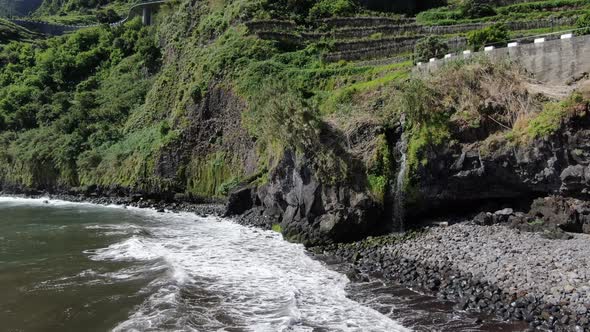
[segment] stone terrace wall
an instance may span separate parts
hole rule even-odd
[[[341,39],[359,39],[368,38],[377,34],[385,36],[430,35],[439,35],[461,33],[481,29],[494,24],[495,23],[481,23],[463,24],[443,26],[430,26],[417,24],[412,21],[407,21],[408,23],[402,23],[398,20],[386,18],[343,18],[336,20],[336,19],[320,21],[330,26],[327,22],[332,22],[333,30],[328,32],[309,31],[307,27],[299,26],[294,21],[270,20],[253,21],[245,23],[252,33],[269,37],[270,33],[277,32],[295,34],[299,32],[304,39],[311,41],[318,40],[323,37]],[[560,19],[546,19],[531,21],[518,21],[504,22],[508,29],[513,30],[526,30],[544,28],[567,26],[575,24],[576,18],[564,18]]]

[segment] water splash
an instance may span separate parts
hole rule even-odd
[[[153,224],[145,226],[149,231],[149,237],[138,234],[108,247],[86,252],[92,260],[152,262],[159,261],[168,266],[169,273],[149,285],[144,291],[152,295],[125,321],[120,323],[113,331],[145,330],[210,331],[226,328],[247,331],[312,331],[319,330],[348,332],[357,331],[407,331],[404,327],[376,311],[349,299],[345,290],[349,282],[346,276],[329,269],[323,264],[309,257],[301,245],[286,243],[279,234],[240,226],[229,221],[212,218],[197,218],[191,214],[160,214],[143,211],[133,211],[146,214],[146,218],[155,220]]]

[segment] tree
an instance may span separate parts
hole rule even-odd
[[[509,34],[507,29],[505,25],[501,24],[496,24],[489,27],[483,29],[470,32],[467,36],[468,44],[477,50],[487,44],[502,43],[506,43],[509,38]]]
[[[99,23],[107,24],[110,23],[114,23],[120,20],[121,19],[119,15],[112,9],[108,9],[107,11],[101,11],[97,12],[96,16]]]
[[[447,43],[446,43],[438,37],[434,36],[429,36],[429,37],[422,39],[416,44],[415,51],[415,62],[426,62],[429,58],[439,57],[447,52],[449,48]]]
[[[465,0],[460,7],[461,13],[463,17],[470,18],[478,18],[497,15],[494,9],[490,4],[488,0]]]

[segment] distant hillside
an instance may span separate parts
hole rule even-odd
[[[0,16],[24,16],[36,10],[41,4],[44,0],[0,0]]]
[[[99,17],[107,17],[109,21],[118,20],[122,15],[126,15],[129,9],[133,3],[137,2],[137,0],[42,0],[41,5],[32,14],[35,19],[48,22],[69,25],[85,25],[97,23],[100,21]]]
[[[5,44],[11,41],[30,41],[34,39],[40,37],[37,34],[3,19],[0,19],[0,45]]]

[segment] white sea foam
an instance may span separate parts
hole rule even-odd
[[[4,205],[15,206],[31,206],[38,205],[61,206],[83,206],[96,207],[96,205],[90,203],[80,202],[71,202],[60,200],[50,199],[49,197],[31,198],[26,198],[7,196],[0,196],[0,203],[4,203]]]
[[[107,236],[130,235],[135,234],[139,234],[146,233],[146,230],[142,227],[135,225],[127,223],[121,224],[106,224],[90,225],[85,227],[85,229],[100,232],[100,234]]]
[[[41,289],[65,289],[83,286],[102,285],[111,284],[122,281],[139,280],[145,279],[146,274],[163,270],[164,267],[160,265],[149,265],[147,266],[131,267],[122,269],[114,272],[100,272],[90,269],[85,270],[77,274],[73,275],[45,281],[39,283],[31,290],[34,291]]]
[[[115,331],[138,331],[161,330],[188,331],[213,331],[225,328],[239,328],[246,331],[312,331],[317,328],[333,331],[406,331],[400,325],[383,315],[348,299],[345,292],[348,279],[343,275],[328,269],[321,263],[309,257],[302,246],[288,243],[281,238],[279,234],[243,227],[226,220],[219,222],[214,218],[197,218],[191,214],[159,214],[152,211],[134,210],[154,220],[153,227],[148,227],[151,237],[135,236],[106,248],[88,252],[92,260],[110,260],[131,261],[160,260],[166,263],[170,270],[168,277],[154,281],[148,288],[151,294],[130,318],[116,327]]]

